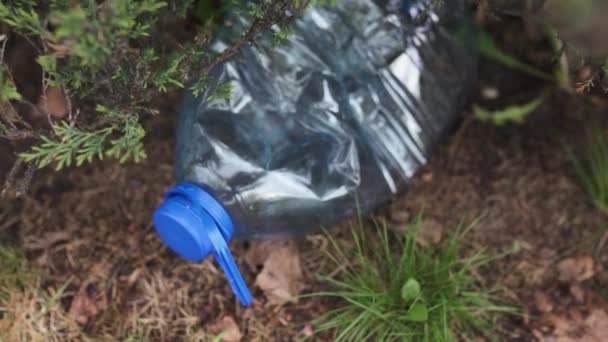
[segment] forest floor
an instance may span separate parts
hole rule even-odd
[[[0,241],[24,250],[33,267],[43,274],[36,283],[10,295],[6,310],[17,314],[11,323],[0,317],[0,331],[12,329],[6,340],[18,338],[20,329],[39,341],[94,340],[199,340],[225,332],[224,340],[261,341],[289,341],[309,336],[316,329],[309,321],[338,303],[317,298],[302,298],[288,302],[276,291],[307,293],[324,287],[315,276],[333,271],[323,251],[327,244],[326,235],[318,234],[281,242],[233,242],[231,248],[256,298],[251,306],[243,308],[236,301],[222,273],[211,258],[200,263],[190,263],[169,252],[156,235],[150,219],[165,192],[173,183],[174,128],[180,94],[174,93],[157,98],[160,114],[146,122],[148,159],[138,164],[122,164],[106,161],[58,172],[47,169],[37,172],[28,193],[17,199],[0,199]],[[479,282],[489,288],[496,287],[503,301],[521,307],[521,314],[500,319],[497,331],[500,340],[599,341],[608,334],[608,274],[602,270],[608,265],[606,216],[597,210],[578,184],[563,143],[565,137],[576,134],[572,119],[601,114],[606,108],[555,90],[524,124],[498,127],[478,121],[467,108],[461,121],[430,158],[429,164],[415,176],[408,190],[372,216],[386,221],[391,229],[399,230],[423,209],[423,226],[440,239],[461,224],[480,219],[465,241],[465,251],[485,250],[486,254],[499,254],[519,246],[518,250],[480,270]],[[551,85],[485,60],[481,62],[477,93],[471,102],[497,108],[537,97]],[[544,52],[529,47],[535,45],[521,39],[525,28],[516,19],[504,24],[498,39],[509,51],[531,62]],[[260,285],[259,278],[271,256],[270,250],[285,252],[287,260],[302,267],[298,275],[276,276],[278,291]],[[7,146],[0,146],[0,170],[5,176],[12,158]],[[330,230],[339,239],[349,239],[346,226]],[[331,340],[328,335],[319,335],[310,340]]]

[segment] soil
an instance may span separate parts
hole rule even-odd
[[[269,303],[261,290],[253,286],[255,301],[248,309],[238,305],[218,267],[210,259],[200,263],[190,263],[179,258],[165,248],[154,232],[150,219],[165,190],[173,184],[172,170],[175,122],[179,93],[157,97],[159,114],[145,122],[148,159],[139,164],[119,164],[107,161],[59,172],[48,169],[38,171],[28,192],[18,199],[2,199],[0,203],[0,241],[13,243],[24,249],[32,262],[47,274],[41,288],[56,289],[68,282],[68,290],[61,303],[65,312],[74,311],[81,330],[98,339],[114,340],[133,334],[139,323],[149,328],[148,340],[182,341],[190,330],[202,329],[212,331],[233,317],[244,341],[289,341],[307,335],[310,320],[337,303],[313,298],[279,306]],[[577,299],[573,285],[560,279],[559,262],[571,257],[590,256],[593,262],[592,276],[575,285],[599,301],[607,295],[608,275],[600,271],[607,264],[605,215],[597,210],[578,184],[564,146],[564,137],[576,136],[577,118],[601,113],[604,109],[582,98],[553,90],[538,111],[523,124],[498,127],[477,121],[469,111],[465,111],[460,124],[433,154],[428,165],[413,179],[408,191],[374,215],[387,220],[392,227],[401,224],[423,210],[425,219],[441,226],[444,234],[464,223],[479,220],[466,242],[468,251],[484,250],[491,255],[516,250],[481,270],[478,281],[488,287],[497,287],[499,296],[505,302],[521,306],[522,313],[499,321],[501,340],[528,341],[540,338],[557,324],[545,324],[546,313],[560,314],[574,308],[591,308],[591,304]],[[498,107],[535,98],[549,86],[544,82],[483,60],[480,67],[479,95],[471,101],[490,107]],[[543,41],[527,33],[526,28],[518,19],[501,20],[498,35],[504,48],[532,63],[547,57]],[[304,293],[321,289],[315,275],[328,269],[322,253],[323,235],[312,235],[297,240],[303,263]],[[234,242],[231,247],[249,284],[253,284],[259,269],[245,260],[250,243]],[[12,159],[8,147],[0,147],[0,171],[5,175]],[[487,100],[480,94],[489,87],[497,88],[499,96],[494,100]],[[329,336],[320,335],[317,340],[330,340]],[[335,227],[337,237],[345,228]],[[512,37],[530,37],[527,41]]]

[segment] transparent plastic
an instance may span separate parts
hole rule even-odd
[[[196,184],[211,194],[225,207],[234,224],[234,238],[243,239],[271,238],[307,232],[354,215],[358,209],[369,211],[388,201],[397,192],[403,190],[416,170],[424,164],[431,149],[445,133],[461,110],[476,70],[477,55],[471,44],[474,34],[466,15],[465,1],[391,1],[345,0],[334,6],[309,8],[294,25],[294,33],[277,47],[272,47],[272,34],[256,45],[243,48],[237,56],[213,70],[213,75],[222,81],[230,81],[234,88],[230,100],[212,100],[207,92],[196,98],[188,91],[182,103],[177,135],[176,176],[178,181]],[[218,50],[225,48],[232,32],[228,31],[214,43]],[[235,19],[235,27],[247,24]]]

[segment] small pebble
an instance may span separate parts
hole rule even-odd
[[[496,87],[490,86],[483,86],[481,89],[481,93],[483,98],[489,100],[493,100],[498,98],[500,94],[499,95],[499,91]]]

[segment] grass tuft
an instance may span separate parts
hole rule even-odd
[[[10,295],[15,289],[24,288],[29,284],[36,281],[39,274],[30,268],[27,260],[23,254],[17,249],[0,245],[0,305],[8,300]]]
[[[589,130],[585,136],[578,155],[574,153],[570,153],[575,170],[583,188],[590,196],[597,207],[604,212],[608,212],[608,138],[606,134],[602,129],[595,126],[595,128]]]
[[[475,336],[483,335],[490,340],[496,340],[494,319],[500,314],[515,312],[513,308],[494,304],[491,291],[480,289],[473,272],[496,258],[477,253],[468,257],[461,257],[460,245],[470,227],[458,230],[434,248],[422,248],[416,243],[421,224],[421,217],[408,227],[405,237],[398,241],[392,241],[385,225],[378,225],[377,230],[365,229],[361,223],[351,228],[355,246],[351,248],[342,247],[335,239],[329,237],[331,245],[328,254],[339,270],[338,274],[324,278],[335,290],[311,294],[311,296],[326,296],[340,299],[343,304],[320,317],[315,323],[318,332],[335,329],[335,341],[445,341],[470,340]]]
[[[9,341],[69,341],[82,340],[79,330],[70,320],[61,306],[61,300],[64,296],[69,282],[59,288],[48,293],[40,289],[41,273],[31,267],[22,252],[14,248],[0,245],[0,342]]]
[[[119,311],[119,303],[113,301],[108,308],[99,300],[94,303],[100,307],[100,314],[85,326],[79,324],[70,313],[71,304],[66,303],[74,300],[75,292],[69,289],[73,278],[54,286],[50,286],[51,281],[31,265],[21,250],[0,244],[0,342],[54,342],[87,341],[110,341],[133,342],[175,340],[193,342],[219,342],[225,333],[213,334],[208,328],[200,325],[200,301],[191,300],[194,286],[183,286],[178,282],[171,282],[160,273],[142,274],[142,278],[138,283],[137,301],[132,301],[128,309]],[[204,270],[209,274],[210,262],[188,265],[183,272],[188,273]],[[208,277],[213,278],[215,271]]]

